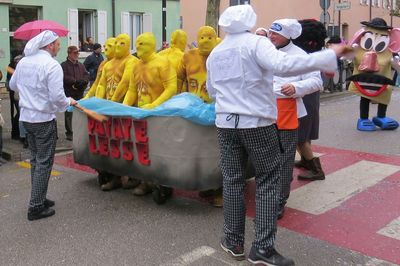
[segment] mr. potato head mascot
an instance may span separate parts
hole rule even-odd
[[[361,96],[360,105],[360,117],[357,124],[357,129],[361,131],[375,131],[377,126],[384,130],[394,130],[399,126],[398,122],[393,119],[386,116],[387,107],[390,101],[392,90],[394,83],[392,79],[392,66],[396,71],[400,70],[398,57],[393,58],[393,53],[398,53],[400,50],[400,28],[391,28],[382,18],[373,18],[370,22],[364,21],[360,23],[364,25],[362,29],[355,33],[350,43],[355,49],[354,68],[353,75],[346,80],[352,81],[349,87],[349,91]],[[369,105],[371,101],[378,104],[377,116],[373,117],[372,122],[369,118]]]

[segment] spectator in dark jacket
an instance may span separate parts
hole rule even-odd
[[[100,64],[104,59],[101,53],[102,51],[101,45],[99,43],[95,43],[93,46],[93,53],[87,57],[83,63],[86,69],[89,73],[89,75],[90,87],[96,78],[98,69]]]
[[[61,63],[62,68],[64,73],[64,91],[66,96],[78,100],[82,98],[89,81],[89,76],[86,70],[84,65],[78,61],[79,55],[79,49],[75,46],[69,46],[67,50],[67,60]],[[72,130],[72,112],[65,112],[65,116],[66,140],[72,140],[73,133]]]
[[[9,82],[15,70],[16,66],[21,58],[22,58],[22,55],[19,55],[14,58],[11,61],[7,68],[7,72],[6,83],[5,85],[7,89],[8,92],[9,90],[10,107],[11,123],[12,127],[11,134],[12,139],[16,140],[20,139],[19,124],[19,118],[20,112],[19,107],[19,103],[15,96],[15,92],[9,88]]]

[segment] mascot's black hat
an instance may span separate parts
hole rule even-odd
[[[369,21],[362,21],[361,24],[362,24],[369,27],[380,30],[389,30],[393,28],[393,27],[387,25],[386,21],[384,19],[380,18],[376,17],[378,18],[373,18],[372,20],[368,22]]]

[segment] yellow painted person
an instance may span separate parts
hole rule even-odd
[[[217,45],[217,36],[215,31],[212,27],[208,26],[204,26],[199,29],[197,34],[197,38],[198,48],[191,49],[185,53],[177,71],[178,83],[178,92],[183,92],[187,91],[194,94],[198,96],[206,102],[211,102],[206,89],[206,61],[213,48]]]
[[[122,102],[128,88],[131,75],[132,75],[134,67],[138,60],[138,59],[130,54],[130,49],[131,41],[129,35],[125,34],[119,34],[115,39],[115,45],[114,58],[109,61],[104,65],[99,83],[97,87],[95,97],[105,99],[117,102]],[[125,188],[130,188],[135,186],[137,182],[135,179],[126,177],[121,182],[121,177],[107,172],[99,172],[99,176],[104,176],[105,183],[100,186],[103,191],[108,191],[120,187],[121,185]]]
[[[123,104],[147,109],[151,109],[161,104],[176,94],[177,88],[177,82],[176,71],[165,57],[156,54],[156,39],[152,33],[143,33],[137,37],[136,44],[137,53],[139,60],[133,71],[129,85],[128,91],[124,99]]]
[[[106,40],[104,47],[104,52],[106,59],[100,63],[95,81],[92,85],[87,93],[83,99],[87,99],[95,96],[97,88],[101,78],[103,67],[104,69],[105,64],[114,58],[115,54],[115,46],[116,38],[112,37]]]
[[[176,70],[177,70],[180,63],[184,55],[184,53],[187,43],[187,35],[185,31],[179,29],[172,32],[171,37],[170,44],[171,42],[171,47],[161,51],[158,54],[162,56],[165,56],[171,63]]]
[[[122,102],[128,88],[131,74],[132,74],[134,67],[138,60],[138,59],[130,54],[130,43],[131,41],[129,35],[125,34],[120,34],[116,37],[115,48],[115,55],[113,59],[106,63],[103,69],[101,78],[98,86],[96,92],[96,97],[113,101],[118,102]]]
[[[123,104],[131,106],[136,106],[141,108],[150,109],[154,108],[161,104],[176,94],[177,88],[177,84],[176,71],[171,65],[167,58],[156,54],[156,39],[152,33],[143,33],[136,38],[136,49],[139,60],[133,71],[130,82],[128,91],[124,99]],[[150,184],[147,182],[143,182],[133,190],[133,194],[139,196],[151,193],[152,189]]]
[[[215,31],[212,27],[204,26],[198,30],[197,37],[198,48],[193,48],[185,53],[177,72],[178,80],[178,91],[183,92],[187,91],[195,94],[206,102],[211,102],[206,89],[206,79],[207,75],[206,64],[206,60],[213,49],[218,43],[218,39]],[[200,197],[212,197],[212,205],[216,207],[222,207],[223,203],[222,193],[222,189],[218,189],[216,190],[211,190],[199,192]]]

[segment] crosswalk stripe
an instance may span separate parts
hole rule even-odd
[[[301,158],[300,154],[296,151],[295,160],[300,160]],[[323,155],[323,153],[317,153],[315,152],[313,153],[314,157],[319,157]]]
[[[400,166],[386,164],[368,161],[360,161],[354,164],[327,175],[325,181],[315,181],[296,189],[292,191],[287,205],[288,207],[308,213],[318,215],[330,210],[338,206],[355,194],[360,192],[374,185],[388,176],[400,171]]]
[[[385,236],[399,240],[400,240],[400,217],[398,217],[398,218],[394,220],[386,226],[378,231],[377,233]]]

